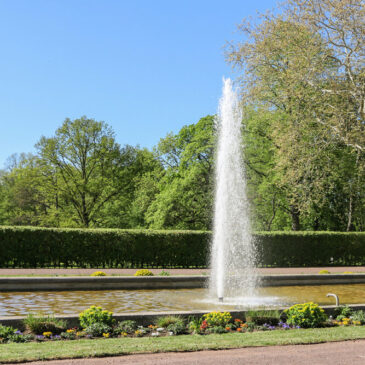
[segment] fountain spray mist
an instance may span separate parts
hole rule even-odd
[[[213,238],[211,253],[211,263],[210,294],[218,298],[233,297],[254,297],[257,283],[257,277],[255,269],[255,252],[252,237],[250,232],[249,209],[246,193],[245,173],[242,155],[243,150],[241,130],[242,114],[237,93],[233,89],[232,81],[224,78],[223,95],[220,100],[217,120],[218,142],[216,154],[214,223]]]

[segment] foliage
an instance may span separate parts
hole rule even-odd
[[[167,271],[162,270],[158,275],[161,276],[170,276],[170,273]]]
[[[124,332],[128,334],[130,334],[134,332],[137,328],[137,325],[135,321],[131,320],[126,320],[118,323],[116,327],[113,330],[114,334],[118,335]]]
[[[362,310],[357,310],[359,311],[355,311],[351,314],[352,320],[352,321],[356,322],[360,322],[361,325],[365,324],[365,312]]]
[[[183,334],[186,332],[186,325],[183,319],[179,318],[178,320],[173,323],[171,323],[165,328],[169,331],[173,332],[174,335],[178,335]]]
[[[57,267],[61,266],[94,267],[141,267],[145,266],[154,267],[205,267],[207,263],[211,232],[191,231],[116,230],[56,229],[19,227],[0,227],[0,267]],[[279,267],[304,266],[325,266],[334,265],[338,266],[359,265],[365,263],[365,233],[311,232],[261,232],[253,234],[257,249],[257,264],[263,266]]]
[[[112,319],[113,314],[112,312],[105,310],[104,311],[102,307],[91,306],[91,307],[85,310],[79,314],[79,318],[80,324],[83,328],[85,328],[97,323],[100,324],[104,324],[109,326],[113,324],[113,317]]]
[[[246,312],[245,317],[246,321],[255,323],[257,325],[269,324],[270,325],[277,325],[279,322],[281,313],[277,310],[250,310]]]
[[[4,341],[10,340],[10,338],[14,335],[17,330],[12,327],[8,326],[4,326],[0,324],[0,337],[1,341],[6,342]]]
[[[208,254],[208,245],[210,237],[210,232],[189,231],[167,231],[99,229],[55,229],[20,227],[0,227],[0,267],[57,267],[61,265],[65,267],[71,266],[84,267],[132,267],[157,266],[172,267],[177,266],[184,267],[205,266]]]
[[[364,53],[360,50],[364,48],[365,11],[362,0],[316,0],[312,1],[288,0],[282,4],[282,11],[270,12],[251,22],[245,19],[239,27],[243,34],[242,41],[229,44],[227,48],[227,60],[241,72],[239,80],[243,86],[242,101],[246,111],[244,123],[246,127],[245,136],[247,148],[245,152],[248,169],[248,184],[251,196],[256,226],[260,229],[269,230],[278,225],[278,229],[353,230],[363,230],[364,222],[365,139],[364,126]]]
[[[104,333],[110,333],[112,329],[111,327],[104,322],[98,321],[100,322],[94,322],[89,325],[84,329],[85,333],[86,333],[94,337],[99,337],[103,336]]]
[[[191,317],[193,318],[189,318],[188,328],[190,332],[194,334],[198,334],[202,333],[201,324],[202,326],[203,319],[201,318]]]
[[[93,272],[90,276],[106,276],[106,273],[102,271],[95,271],[97,272]]]
[[[309,303],[297,304],[284,311],[287,317],[287,323],[295,326],[299,326],[303,328],[313,328],[321,326],[327,318],[325,314],[323,309],[316,304],[312,302],[307,302]]]
[[[323,269],[324,270],[320,270],[319,273],[320,274],[329,274],[331,273],[327,270]]]
[[[135,272],[134,276],[154,276],[154,275],[150,270],[146,269],[141,269]]]
[[[230,313],[228,312],[222,312],[214,311],[203,315],[203,317],[209,326],[214,327],[220,326],[224,327],[231,321],[232,317]]]
[[[33,314],[29,314],[23,321],[24,324],[29,331],[37,335],[41,335],[45,332],[51,332],[54,334],[59,334],[66,329],[66,320],[57,319],[52,316],[34,316]]]
[[[336,308],[335,310],[336,320],[339,321],[343,320],[345,318],[350,318],[348,317],[352,316],[353,312],[352,308],[348,307],[350,306],[344,305],[346,306],[341,306]]]
[[[166,328],[170,325],[172,325],[178,323],[183,323],[183,319],[177,316],[164,316],[162,317],[157,318],[156,323],[157,326],[162,328]]]

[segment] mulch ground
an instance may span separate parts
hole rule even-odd
[[[133,275],[138,269],[105,269],[95,268],[93,269],[0,269],[0,275],[76,275],[89,275],[96,271],[103,271],[107,274],[112,275]],[[331,273],[341,273],[346,272],[361,273],[365,273],[365,266],[356,266],[354,267],[315,267],[301,268],[303,267],[295,268],[267,268],[257,269],[260,273],[265,275],[276,274],[318,274],[320,270],[327,270]],[[209,274],[209,269],[163,269],[172,275],[205,275]],[[149,269],[156,275],[160,273],[162,269]]]
[[[235,349],[229,350],[170,353],[146,354],[111,357],[67,360],[31,362],[26,364],[31,365],[119,365],[123,364],[146,365],[164,365],[169,364],[180,365],[187,364],[191,365],[196,364],[207,365],[218,364],[229,365],[234,364],[257,365],[323,365],[327,364],[336,365],[365,365],[365,340],[335,342],[307,345],[295,345],[263,347]]]

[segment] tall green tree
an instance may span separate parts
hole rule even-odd
[[[56,172],[58,193],[60,197],[58,204],[68,205],[72,207],[72,219],[79,225],[86,227],[96,224],[100,210],[128,186],[129,182],[124,181],[131,161],[129,148],[122,149],[115,141],[114,134],[110,127],[105,123],[83,117],[75,120],[66,119],[61,127],[56,131],[55,136],[50,138],[42,137],[37,145],[39,157],[44,165],[52,167]]]

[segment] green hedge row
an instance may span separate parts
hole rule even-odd
[[[145,267],[206,267],[209,259],[209,243],[211,239],[211,232],[193,231],[154,231],[148,230],[86,229],[63,229],[20,227],[0,227],[0,267],[20,267],[24,268],[49,267],[132,267],[136,268]],[[257,264],[261,266],[280,267],[303,266],[351,265],[365,265],[365,233],[309,232],[261,232],[254,235],[257,252]]]

